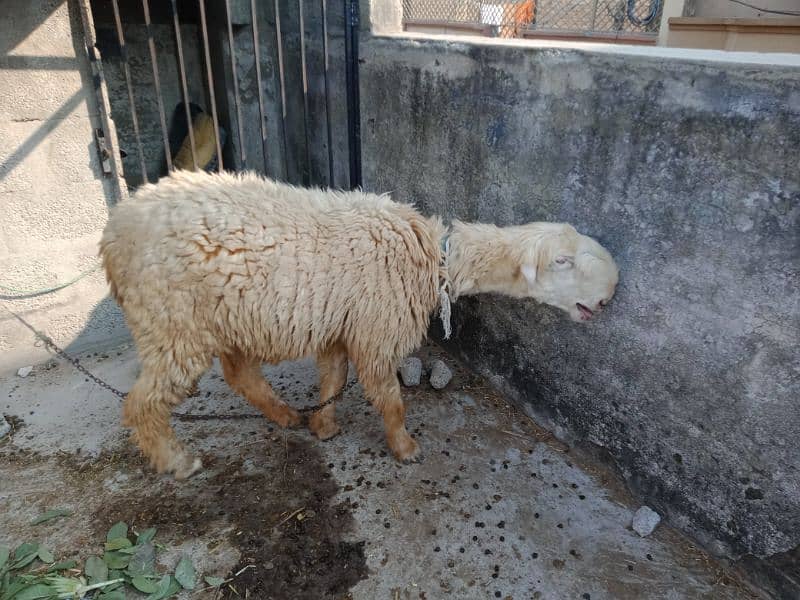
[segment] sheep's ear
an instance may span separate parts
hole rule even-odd
[[[521,271],[527,282],[531,286],[535,283],[537,275],[537,270],[534,265],[526,264],[521,265]]]

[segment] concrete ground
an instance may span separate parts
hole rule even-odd
[[[222,596],[248,598],[465,599],[471,598],[546,599],[736,599],[753,597],[735,576],[664,523],[649,538],[641,538],[629,527],[636,508],[613,473],[580,459],[477,378],[454,366],[455,378],[443,392],[434,391],[427,383],[405,390],[409,427],[426,453],[424,462],[403,467],[387,454],[381,423],[352,377],[337,411],[343,434],[321,443],[305,429],[286,431],[273,426],[227,388],[217,366],[201,380],[198,394],[176,410],[177,434],[204,458],[205,471],[183,483],[153,474],[129,443],[120,423],[120,402],[64,363],[53,358],[36,366],[25,379],[12,372],[0,378],[0,410],[14,425],[14,431],[0,443],[0,544],[14,545],[35,537],[62,556],[84,556],[99,551],[109,525],[121,519],[135,527],[158,526],[164,566],[173,567],[179,553],[188,552],[204,574],[234,577]],[[301,362],[264,368],[275,388],[296,407],[311,402],[317,389],[314,364]],[[126,345],[110,353],[82,355],[85,366],[124,391],[130,387],[138,371],[135,351]],[[29,521],[54,506],[72,509],[72,516],[33,527]],[[426,365],[440,352],[428,346],[418,353]],[[191,597],[214,597],[212,590]]]

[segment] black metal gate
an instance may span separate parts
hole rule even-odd
[[[358,73],[358,0],[336,0],[330,7],[327,0],[178,0],[151,2],[147,0],[90,0],[93,31],[89,31],[89,52],[99,56],[96,73],[110,109],[108,143],[116,139],[122,174],[129,188],[154,180],[174,169],[253,170],[289,183],[347,189],[361,185]]]

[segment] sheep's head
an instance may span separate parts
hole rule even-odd
[[[574,321],[587,321],[601,311],[614,295],[618,280],[618,269],[610,253],[595,240],[579,233],[569,225],[547,224],[548,234],[528,237],[529,247],[524,248],[520,269],[527,285],[528,295],[542,302],[566,311]],[[530,227],[540,234],[543,224],[532,224]]]

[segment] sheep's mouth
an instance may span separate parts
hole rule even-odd
[[[581,314],[581,320],[588,320],[592,318],[595,313],[590,309],[584,305],[580,303],[576,303],[576,307],[577,307]]]

